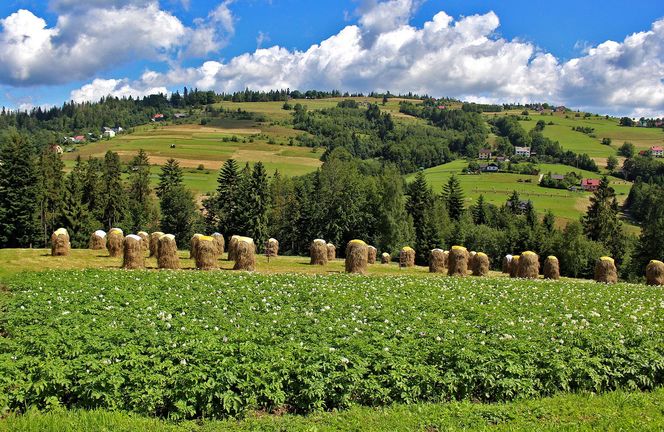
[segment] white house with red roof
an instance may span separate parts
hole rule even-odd
[[[650,151],[653,157],[661,158],[664,157],[664,147],[662,146],[652,146],[650,149]]]

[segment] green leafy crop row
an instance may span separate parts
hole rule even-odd
[[[249,410],[308,412],[362,405],[373,406],[395,403],[436,402],[458,399],[497,401],[549,395],[559,391],[605,391],[617,388],[650,389],[664,384],[664,290],[637,285],[483,279],[270,275],[182,272],[135,272],[90,270],[28,274],[9,282],[13,293],[0,322],[0,409],[21,411],[31,407],[105,408],[180,419],[237,416]]]

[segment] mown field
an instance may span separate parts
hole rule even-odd
[[[516,417],[528,403],[471,407],[467,402],[491,403],[552,396],[560,392],[601,393],[622,389],[630,391],[653,390],[664,384],[664,290],[629,284],[605,285],[574,281],[550,282],[501,279],[400,276],[385,278],[374,277],[179,271],[60,270],[16,275],[3,279],[10,291],[0,319],[0,408],[21,411],[28,409],[103,409],[174,420],[258,415],[280,424],[271,414],[303,414],[351,408],[349,414],[323,417],[322,422],[353,421],[358,413],[387,422],[381,414],[357,407],[387,407],[393,404],[443,404],[419,406],[425,420],[444,414],[459,422],[456,409],[496,418],[493,423]],[[661,423],[661,404],[646,394],[634,393],[649,417]],[[389,408],[386,414],[404,412],[404,422],[418,422],[416,408]],[[571,415],[543,412],[536,417],[551,426]],[[603,404],[617,403],[610,396],[597,402],[599,414]],[[591,410],[583,422],[601,420]],[[80,415],[92,420],[102,413]],[[30,417],[1,422],[27,422]],[[445,403],[455,400],[468,401],[462,405]],[[293,425],[306,420],[294,417]],[[424,430],[424,425],[409,423]]]
[[[437,195],[441,192],[444,185],[452,175],[456,175],[462,185],[466,198],[466,206],[471,206],[480,195],[484,195],[487,202],[498,205],[503,205],[515,189],[519,193],[522,200],[532,200],[537,212],[542,213],[551,210],[563,224],[572,220],[577,220],[586,211],[589,201],[590,193],[544,188],[538,185],[539,176],[504,173],[461,174],[462,169],[467,167],[467,161],[463,160],[456,161],[424,170],[427,181]],[[564,174],[568,172],[576,172],[587,178],[599,178],[598,174],[559,164],[539,164],[540,173]],[[616,191],[619,201],[624,201],[629,193],[631,183],[611,176],[612,186]],[[411,175],[406,178],[411,181],[415,175]]]

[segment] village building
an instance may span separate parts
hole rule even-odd
[[[664,157],[664,147],[662,146],[652,146],[650,149],[650,151],[653,157],[660,158]]]
[[[600,180],[598,179],[583,179],[581,185],[584,191],[590,192],[594,192],[598,189],[600,184]]]
[[[480,149],[478,158],[481,160],[487,160],[491,158],[492,156],[492,151],[489,149]]]
[[[116,136],[116,132],[111,128],[108,127],[104,127],[102,133],[103,137],[108,138],[112,138]]]
[[[515,155],[527,158],[531,158],[531,148],[529,147],[515,147]]]

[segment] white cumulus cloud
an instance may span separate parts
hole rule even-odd
[[[344,27],[336,34],[304,50],[291,50],[277,45],[258,49],[224,61],[208,59],[200,67],[175,68],[163,73],[152,72],[130,83],[136,89],[190,86],[227,92],[241,90],[247,87],[258,90],[281,88],[302,89],[335,89],[366,92],[371,91],[413,92],[490,102],[519,102],[546,101],[606,112],[664,114],[664,19],[655,22],[650,30],[628,36],[621,42],[609,41],[587,49],[580,57],[563,62],[529,42],[498,37],[500,18],[493,12],[456,19],[441,11],[419,28],[410,24],[410,17],[419,4],[414,0],[368,1],[361,3],[357,24]],[[230,22],[226,31],[234,31],[233,20],[227,21],[222,7],[214,12],[220,16],[218,23]],[[49,40],[48,29],[44,29],[39,38]]]

